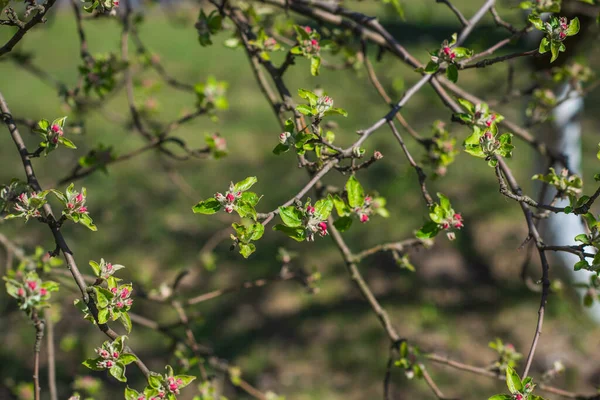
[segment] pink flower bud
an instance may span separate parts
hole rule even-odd
[[[360,221],[361,223],[365,223],[369,221],[369,218],[367,214],[360,214]]]
[[[450,55],[451,51],[450,47],[446,46],[444,46],[442,50],[444,54],[449,55]]]
[[[505,348],[510,351],[515,351],[515,348],[513,344],[508,343],[508,344],[505,345]]]
[[[59,140],[58,137],[58,136],[51,138],[51,142],[54,144],[57,144]]]
[[[35,290],[36,290],[37,286],[37,282],[33,281],[29,281],[25,283],[27,284],[27,285],[32,291]]]
[[[78,211],[80,213],[87,213],[88,211],[87,207],[83,206],[79,208]]]
[[[228,213],[232,213],[234,209],[235,208],[231,205],[229,204],[225,206],[224,210]]]
[[[54,133],[61,133],[62,130],[61,129],[59,125],[57,124],[53,124],[51,127],[51,131]]]
[[[313,206],[309,205],[307,205],[306,208],[307,213],[312,214],[316,213],[315,212],[315,208]]]
[[[79,203],[82,202],[83,202],[84,198],[82,193],[80,193],[76,195],[75,200],[75,201]]]
[[[306,26],[302,29],[304,29],[306,33],[310,34],[312,31],[312,29],[308,26]]]
[[[47,289],[43,288],[41,288],[40,291],[40,295],[42,296],[46,296],[48,292],[47,293]]]
[[[116,294],[118,290],[116,287],[114,287],[110,289],[113,294]]]
[[[383,156],[381,152],[377,151],[375,151],[373,155],[373,157],[377,160],[379,160],[383,158]]]
[[[116,304],[116,307],[120,309],[124,307],[124,303],[120,301],[119,300]]]
[[[320,230],[319,234],[322,236],[323,236],[327,235],[328,231],[327,230],[327,223],[325,222],[320,222],[318,225],[318,227]]]
[[[107,350],[102,349],[98,349],[97,352],[98,353],[100,357],[104,358],[108,358],[109,356],[109,354]]]
[[[121,299],[125,299],[129,296],[130,292],[130,290],[126,287],[124,287],[121,292],[120,295]]]
[[[114,365],[112,361],[108,360],[106,362],[106,366],[107,368],[111,368]]]
[[[106,266],[106,270],[108,271],[112,271],[113,267],[111,263],[108,263]]]
[[[236,198],[240,198],[242,197],[242,193],[243,192],[240,191],[236,192],[235,196]]]
[[[319,45],[318,41],[315,39],[311,39],[311,42],[310,42],[312,46],[316,46],[315,47]]]
[[[113,0],[113,6],[115,7],[119,7],[120,2],[118,1],[120,0]],[[154,60],[154,57],[153,58]]]
[[[289,133],[288,132],[284,132],[279,134],[279,140],[281,144],[285,144],[287,141]]]
[[[20,297],[24,297],[25,296],[25,292],[23,288],[19,288],[17,291],[17,295]]]
[[[21,193],[18,197],[19,201],[25,204],[26,203],[28,202],[27,195],[26,193]]]
[[[442,228],[445,229],[449,229],[450,225],[448,222],[444,222],[443,224],[442,222]]]
[[[233,202],[235,200],[235,196],[231,193],[227,193],[226,198],[228,202]]]
[[[130,298],[126,300],[125,301],[125,305],[127,306],[131,306],[133,302],[134,301]]]
[[[523,395],[519,393],[518,393],[514,395],[514,399],[517,400],[523,400]]]
[[[225,200],[225,196],[221,193],[217,192],[214,196],[216,200],[220,202]]]
[[[113,358],[118,359],[119,357],[119,353],[115,351],[114,353],[113,351],[113,355],[112,353]]]
[[[566,33],[561,31],[560,33],[559,31],[559,37],[561,40],[566,38],[567,37]]]
[[[73,203],[67,203],[67,205],[66,205],[68,209],[73,209],[74,205]]]

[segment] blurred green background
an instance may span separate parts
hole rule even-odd
[[[211,75],[228,82],[229,110],[220,113],[218,123],[203,116],[173,132],[191,147],[203,147],[205,134],[218,132],[229,142],[229,157],[219,160],[174,161],[152,152],[110,167],[108,175],[98,172],[75,183],[87,187],[89,211],[99,229],[97,234],[70,223],[62,229],[82,271],[91,274],[87,261],[103,259],[126,266],[122,277],[147,290],[172,281],[181,269],[189,269],[178,294],[188,296],[258,278],[277,276],[282,265],[275,259],[279,246],[298,253],[293,265],[322,274],[318,293],[312,294],[293,281],[228,294],[192,307],[196,339],[241,368],[243,377],[265,392],[271,390],[290,399],[381,399],[389,343],[378,321],[351,282],[338,252],[329,238],[298,244],[269,229],[248,261],[230,250],[228,238],[215,247],[216,268],[210,268],[200,251],[210,238],[233,223],[234,217],[193,215],[191,206],[251,174],[259,177],[256,192],[264,195],[258,210],[265,213],[292,197],[306,182],[306,173],[298,169],[293,154],[272,155],[280,128],[253,77],[245,52],[224,48],[222,43],[231,33],[220,34],[211,48],[200,47],[193,26],[200,6],[194,4],[144,6],[146,19],[140,28],[141,37],[153,53],[157,53],[170,75],[194,85]],[[539,295],[529,290],[518,277],[525,252],[517,250],[527,233],[519,206],[500,195],[492,168],[462,152],[444,178],[429,182],[430,190],[448,195],[467,223],[454,243],[440,237],[432,249],[411,254],[416,273],[398,267],[388,253],[369,258],[359,266],[402,336],[429,350],[483,367],[494,362],[495,354],[486,344],[498,336],[527,354],[535,325]],[[383,242],[409,238],[427,216],[414,173],[388,130],[380,129],[367,143],[367,155],[378,149],[385,158],[357,175],[368,191],[377,191],[387,198],[391,217],[356,226],[344,235],[355,252]],[[550,297],[543,334],[531,373],[538,377],[560,358],[568,370],[552,384],[580,392],[593,392],[600,383],[600,330],[587,319],[577,298],[567,291]],[[124,91],[82,117],[69,117],[84,123],[83,134],[70,136],[79,148],[73,152],[62,148],[33,162],[44,189],[69,173],[80,157],[100,143],[114,147],[118,155],[143,145],[143,139],[128,126],[128,110]],[[337,117],[336,142],[346,147],[356,139],[356,131],[369,125],[389,110],[368,80],[364,69],[333,71],[323,68],[320,77],[310,77],[308,62],[300,59],[284,78],[289,89],[323,87],[349,114],[348,118]],[[123,387],[102,373],[92,373],[80,364],[106,338],[71,306],[78,292],[63,280],[63,290],[54,299],[63,309],[55,328],[60,399],[70,396],[76,376],[91,375],[103,381],[104,391],[93,397],[104,400],[121,395]],[[375,15],[421,61],[443,40],[461,27],[447,7],[432,0],[404,1],[406,21],[401,21],[392,9],[375,2],[347,2],[347,6]],[[34,54],[33,63],[72,88],[78,81],[79,45],[71,7],[58,7],[51,12],[46,25],[30,31],[17,49]],[[31,378],[34,329],[3,290],[0,294],[0,388],[0,395],[9,397]],[[69,115],[54,89],[4,57],[0,63],[0,88],[15,117],[37,119]],[[503,390],[503,383],[430,364],[429,370],[447,396],[478,400]],[[467,128],[450,124],[450,115],[429,86],[411,100],[402,114],[417,131],[428,136],[434,119],[443,119],[461,142],[468,134]],[[499,64],[485,69],[460,72],[460,85],[487,99],[500,99],[506,89],[507,65]],[[174,361],[168,354],[171,343],[156,332],[135,325],[129,343],[155,371]],[[376,63],[376,47],[368,50],[384,86],[395,99],[420,76],[388,54]],[[584,183],[597,172],[598,93],[592,93],[586,100],[584,119]],[[0,223],[0,232],[30,251],[39,245],[50,251],[55,247],[46,229],[38,223],[17,220]],[[119,52],[120,26],[115,20],[89,20],[84,23],[91,53]],[[153,119],[166,123],[194,107],[195,95],[178,92],[163,84],[152,96],[159,108]],[[0,136],[0,183],[23,175],[19,157],[5,128]],[[535,153],[518,139],[510,165],[526,191],[530,193]],[[394,398],[435,398],[423,381],[408,381],[399,370],[393,371]],[[487,15],[467,45],[480,51],[506,36]],[[177,321],[177,314],[169,307],[138,299],[131,311],[168,323]],[[524,120],[525,99],[518,99],[496,110],[518,123]],[[161,81],[152,70],[136,75],[136,98],[141,104],[149,99],[141,81]],[[531,78],[528,62],[517,61],[516,86],[525,87]],[[503,17],[522,26],[522,12],[503,3],[498,8]],[[469,18],[482,1],[457,0],[452,2]],[[140,389],[143,385],[139,371],[129,367],[130,386]],[[39,138],[20,127],[31,150],[36,147]],[[225,394],[231,398],[247,399],[244,393],[228,385]],[[346,178],[335,172],[324,181],[340,186]],[[587,49],[593,70],[598,60],[597,45]],[[407,138],[414,155],[420,159],[424,151]],[[540,277],[537,260],[529,266],[532,277]],[[505,51],[528,50],[524,44],[514,44]],[[44,363],[42,367],[44,398],[48,398]],[[187,399],[198,392],[187,388],[181,397]],[[553,280],[561,277],[559,265],[551,271]],[[4,41],[9,34],[2,28],[0,38]]]

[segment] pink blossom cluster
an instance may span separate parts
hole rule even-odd
[[[224,207],[225,212],[230,213],[234,212],[236,201],[242,197],[242,191],[235,191],[231,187],[229,192],[228,190],[225,195],[219,192],[214,195],[215,199]]]

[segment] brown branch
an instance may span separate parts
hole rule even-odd
[[[41,343],[43,338],[44,332],[44,326],[45,324],[43,319],[39,318],[38,311],[34,309],[31,317],[36,331],[34,347],[34,372],[33,376],[34,390],[34,400],[40,400],[41,392],[40,384],[39,379],[39,371]]]
[[[79,270],[72,252],[66,242],[53,215],[52,207],[48,204],[45,204],[42,209],[48,226],[52,233],[57,247],[63,254],[67,265],[81,293],[82,299],[89,309],[96,322],[98,321],[98,312],[95,300],[88,295],[88,288],[82,275]],[[0,109],[2,119],[6,125],[21,157],[22,162],[29,186],[38,193],[43,191],[37,179],[26,147],[11,114],[10,110],[2,94],[0,92]],[[119,335],[106,324],[98,324],[99,329],[114,341]],[[135,363],[145,376],[148,377],[150,372],[143,362],[138,359]]]
[[[46,338],[47,351],[48,375],[48,382],[51,400],[58,400],[57,388],[56,379],[56,361],[55,354],[54,331],[54,322],[52,319],[52,315],[51,311],[47,309],[45,312],[45,319],[47,331]]]
[[[56,0],[47,0],[45,4],[39,8],[37,13],[32,17],[30,21],[23,26],[19,27],[19,29],[4,46],[0,47],[0,56],[1,56],[11,51],[16,44],[24,37],[26,33],[36,25],[44,21],[44,17],[51,7],[55,4]]]

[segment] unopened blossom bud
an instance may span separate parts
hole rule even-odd
[[[447,232],[446,234],[448,239],[451,241],[455,240],[456,238],[456,236],[454,232]]]
[[[518,393],[517,392],[514,396],[514,399],[517,400],[523,400],[524,398],[522,394]]]
[[[130,290],[126,287],[124,288],[123,288],[120,294],[121,299],[124,299],[128,297],[130,293]]]
[[[482,150],[485,154],[490,154],[494,152],[499,146],[499,142],[495,139],[494,135],[489,131],[487,131],[481,136],[480,141],[480,143]]]
[[[115,359],[119,358],[119,353],[115,351],[115,353],[114,351],[112,355]]]
[[[127,306],[131,306],[133,302],[134,301],[130,298],[126,300],[125,301],[125,305]]]
[[[565,17],[561,17],[559,21],[561,29],[565,29],[564,30],[568,29],[568,19]]]
[[[369,219],[368,215],[363,213],[364,214],[360,214],[360,221],[361,223],[365,223],[369,221]]]
[[[118,290],[116,287],[114,287],[110,289],[113,294],[116,294]]]
[[[306,208],[307,213],[312,214],[316,213],[315,212],[315,208],[313,206],[309,205],[307,205]]]
[[[224,210],[228,213],[232,213],[234,209],[233,205],[229,204],[225,206]]]
[[[40,291],[40,295],[42,296],[46,296],[48,292],[47,293],[47,289],[43,288],[41,288]]]
[[[24,204],[26,204],[28,201],[27,194],[25,193],[21,193],[18,197],[19,201]]]
[[[318,227],[320,230],[319,234],[322,236],[324,236],[328,234],[327,227],[327,223],[325,222],[320,222],[318,225]]]
[[[229,202],[233,202],[235,200],[235,196],[231,193],[227,193],[226,198],[227,201]]]
[[[74,204],[69,202],[68,204],[67,202],[67,207],[68,209],[72,209],[74,208]]]
[[[304,29],[306,33],[310,34],[312,32],[312,28],[308,26],[306,26],[302,29]]]
[[[379,160],[383,158],[383,156],[381,152],[377,151],[375,151],[373,155],[373,156],[375,160]]]
[[[30,290],[31,288],[32,292],[34,290],[36,290],[37,286],[37,282],[33,281],[29,281],[26,283]]]
[[[265,49],[270,50],[275,49],[273,48],[277,45],[277,41],[273,38],[269,38],[264,41],[264,45]]]
[[[321,96],[317,101],[316,109],[320,116],[322,117],[325,112],[330,109],[333,105],[333,100],[331,97],[327,96]]]
[[[105,364],[107,368],[111,368],[114,365],[112,361],[108,360],[105,363]]]
[[[17,295],[20,297],[24,297],[25,296],[25,292],[23,288],[19,288],[17,291]]]
[[[87,207],[83,206],[79,208],[78,211],[80,213],[87,213],[88,211]]]
[[[115,7],[119,7],[119,3],[120,4],[119,0],[113,0],[113,6]],[[154,59],[154,55],[153,58]],[[154,60],[152,61],[154,62]]]
[[[55,124],[54,123],[51,127],[51,131],[60,135],[62,135],[62,130],[59,125]]]
[[[57,144],[59,140],[58,136],[51,138],[51,142],[54,144]]]
[[[82,193],[78,193],[75,197],[75,201],[78,202],[83,202],[84,198]]]
[[[221,202],[225,200],[225,196],[221,193],[217,192],[214,196],[217,201]]]
[[[113,267],[111,263],[108,263],[106,266],[106,270],[108,271],[112,271]]]
[[[369,205],[371,203],[372,199],[372,197],[370,196],[366,196],[364,199],[365,204]]]
[[[116,304],[116,307],[120,309],[124,307],[124,303],[120,301],[119,300]]]
[[[442,228],[446,230],[450,228],[450,224],[447,222],[443,222],[442,224]]]
[[[241,191],[237,191],[235,194],[236,199],[237,198],[241,198],[242,197],[242,193]]]
[[[291,136],[289,132],[283,132],[279,134],[279,140],[281,144],[286,144],[286,141],[287,143],[289,137]]]

